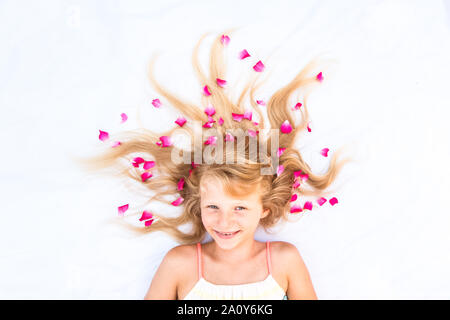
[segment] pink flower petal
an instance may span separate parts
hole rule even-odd
[[[311,132],[310,123],[310,121],[307,126],[308,132]]]
[[[240,114],[232,113],[232,117],[234,121],[241,122],[241,119],[242,121],[244,115],[242,114]]]
[[[221,38],[221,42],[224,46],[228,45],[228,44],[230,40],[230,38],[226,35],[222,35]]]
[[[154,167],[155,165],[155,161],[145,161],[144,164],[143,168],[144,170],[148,170]]]
[[[122,113],[121,116],[122,119],[121,123],[122,123],[126,122],[128,118],[126,114],[124,113]]]
[[[244,116],[243,114],[243,118],[248,120],[251,121],[252,119],[252,112],[250,111],[245,111]]]
[[[123,216],[126,211],[128,210],[129,206],[129,204],[128,204],[118,207],[118,212],[119,216]]]
[[[303,209],[312,210],[312,202],[310,201],[306,201],[308,202],[305,202]]]
[[[175,122],[177,124],[181,127],[188,121],[183,117],[181,116],[180,118],[179,116]]]
[[[320,153],[321,153],[322,156],[327,157],[328,155],[328,153],[329,149],[327,148],[323,148],[325,149],[322,149]]]
[[[144,210],[139,221],[150,220],[148,219],[153,219],[153,214],[151,212]]]
[[[293,202],[297,200],[298,196],[297,194],[293,194],[290,201]]]
[[[299,171],[295,171],[293,172],[294,176],[294,178],[298,178],[302,173],[302,172],[300,169]]]
[[[205,113],[209,117],[213,116],[216,112],[216,111],[212,104],[209,104],[207,108],[206,107],[204,111]]]
[[[302,212],[302,208],[301,207],[297,205],[293,205],[290,210],[290,213],[295,213]]]
[[[161,146],[161,142],[159,141],[158,141],[155,143],[159,146]]]
[[[157,108],[160,108],[161,104],[160,100],[159,99],[156,99],[152,100],[152,105]]]
[[[118,146],[122,144],[120,143],[122,142],[116,141],[113,143],[112,143],[111,147],[113,147],[113,148]]]
[[[281,132],[285,134],[289,134],[292,130],[292,127],[288,120],[284,121],[280,128]]]
[[[242,60],[248,57],[250,57],[250,56],[247,50],[245,49],[243,49],[239,54],[239,58]]]
[[[199,165],[200,164],[196,164],[193,162],[191,162],[191,167],[194,169],[198,167]]]
[[[300,182],[297,180],[295,180],[295,181],[292,187],[294,188],[292,189],[296,189],[300,186]]]
[[[133,166],[135,167],[139,167],[140,164],[145,162],[145,160],[141,157],[137,157],[133,159]]]
[[[108,132],[103,131],[99,130],[100,134],[99,133],[99,138],[101,141],[105,141],[105,140],[109,139],[109,135]]]
[[[284,167],[283,165],[279,165],[277,169],[277,176],[280,176],[284,171]]]
[[[213,125],[215,121],[213,122],[207,122],[201,127],[208,128],[212,128]]]
[[[177,206],[181,204],[184,200],[182,197],[180,197],[175,200],[176,201],[171,202],[172,205]]]
[[[182,190],[184,188],[184,184],[185,182],[184,178],[181,178],[178,183],[177,185],[177,189],[180,190]]]
[[[162,143],[162,147],[168,147],[172,145],[172,143],[170,139],[170,137],[166,136],[161,136],[160,139]]]
[[[216,145],[217,137],[215,136],[209,136],[207,140],[203,143],[206,145]]]
[[[253,67],[253,69],[257,72],[261,72],[263,71],[265,67],[263,63],[260,61],[258,61]]]
[[[301,104],[300,102],[296,104],[294,108],[297,110],[299,110],[302,105],[302,102]]]
[[[189,169],[189,173],[188,177],[190,178],[193,170],[191,169]]]
[[[309,174],[302,174],[301,173],[300,178],[302,182],[306,182],[307,181],[309,176],[307,175]]]
[[[326,198],[322,197],[318,199],[317,198],[317,203],[321,206],[327,201]]]
[[[231,133],[226,133],[225,141],[233,141],[234,139],[233,135],[229,134]]]
[[[330,199],[329,202],[333,207],[337,202],[338,204],[338,201],[336,197],[334,197]]]
[[[208,87],[205,85],[203,89],[203,94],[206,96],[210,96],[211,94]]]
[[[218,122],[220,126],[221,125],[222,126],[224,122],[223,118],[221,116]]]
[[[152,220],[146,220],[145,223],[145,227],[151,226],[152,222],[153,224],[154,219],[150,219]]]
[[[321,71],[318,75],[317,73],[316,80],[318,80],[320,82],[324,81],[323,80],[323,76]]]
[[[257,132],[253,130],[249,129],[248,130],[249,136],[254,137],[256,137],[257,136]]]
[[[151,176],[152,178],[152,173],[147,171],[143,173],[142,172],[141,177],[142,181],[144,182],[150,178]]]
[[[279,157],[283,154],[286,149],[287,148],[279,148],[277,152],[277,156]]]
[[[267,104],[262,100],[256,100],[256,103],[260,105],[264,106]]]
[[[217,85],[218,85],[223,88],[227,83],[227,81],[222,79],[216,78]]]

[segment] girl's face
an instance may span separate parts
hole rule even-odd
[[[260,219],[265,217],[270,210],[263,211],[259,190],[257,187],[250,193],[234,197],[226,193],[221,183],[216,179],[205,178],[201,183],[200,187],[201,193],[201,213],[202,221],[206,230],[221,248],[226,249],[230,249],[243,242],[249,239],[253,240],[255,232],[259,224]]]

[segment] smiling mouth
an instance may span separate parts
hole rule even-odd
[[[233,232],[221,232],[214,230],[215,233],[220,237],[226,239],[232,238],[233,237],[240,232],[240,230]]]

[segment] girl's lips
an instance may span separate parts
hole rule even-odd
[[[240,231],[240,230],[237,231],[229,235],[226,235],[215,230],[214,231],[220,238],[225,239],[230,239],[237,235]]]

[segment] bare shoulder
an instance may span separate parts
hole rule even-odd
[[[149,289],[144,299],[168,300],[171,299],[177,299],[177,289],[187,270],[191,268],[191,264],[192,256],[195,252],[195,245],[179,245],[169,250],[164,257],[153,278]]]
[[[288,284],[287,289],[287,294],[289,299],[317,299],[308,270],[303,260],[299,251],[296,246],[288,242],[282,241],[271,242],[273,248],[272,253],[274,261],[283,261],[283,272],[286,276]]]

